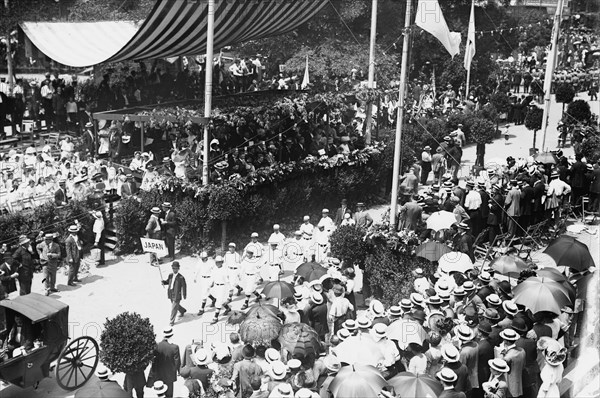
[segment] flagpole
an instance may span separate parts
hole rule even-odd
[[[401,66],[401,71],[399,89],[399,96],[397,114],[397,119],[394,150],[393,174],[391,198],[390,221],[390,226],[396,228],[396,222],[398,199],[400,164],[402,130],[404,107],[404,98],[406,81],[408,58],[411,18],[411,0],[406,0],[405,26],[404,31]]]
[[[371,19],[370,40],[369,61],[368,76],[368,88],[373,88],[375,71],[375,50],[376,40],[377,18],[377,12],[378,0],[372,0],[372,10]],[[366,114],[365,143],[370,145],[371,141],[372,115],[372,104],[370,101],[367,105]]]
[[[475,54],[475,23],[474,4],[474,0],[472,0],[467,38],[465,50],[465,54],[464,65],[467,70],[466,86],[465,91],[465,100],[467,100],[469,96],[470,83],[471,71],[471,66],[472,60]]]
[[[551,98],[551,87],[558,47],[557,43],[560,29],[560,24],[562,16],[563,2],[565,0],[558,0],[556,12],[554,18],[554,24],[552,34],[551,48],[546,60],[546,67],[544,85],[544,103],[542,123],[542,151],[544,150],[545,146]]]
[[[470,82],[470,77],[471,71],[470,67],[467,71],[466,83],[465,94],[465,100],[469,99],[468,98]]]
[[[215,0],[208,0],[207,21],[207,41],[205,67],[205,91],[204,96],[205,100],[204,109],[204,117],[208,119],[211,117],[212,105],[213,66],[214,38],[214,14]],[[208,185],[209,181],[209,124],[207,119],[204,126],[203,148],[202,181],[203,185]]]

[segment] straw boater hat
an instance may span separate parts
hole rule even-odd
[[[398,317],[402,316],[402,310],[400,306],[391,306],[389,309],[389,316],[392,317]]]
[[[313,393],[310,389],[306,388],[302,388],[298,390],[295,395],[294,398],[312,398],[313,394]]]
[[[361,316],[359,316],[356,321],[356,326],[361,329],[367,329],[371,327],[372,325],[372,321],[365,316],[363,315]]]
[[[508,373],[510,370],[510,368],[505,360],[500,358],[496,358],[488,360],[488,364],[490,368],[498,372],[503,373]]]
[[[300,369],[302,365],[300,360],[293,358],[295,359],[290,359],[287,363],[288,368],[291,370],[295,370]]]
[[[443,358],[448,362],[451,363],[458,362],[460,359],[460,355],[458,350],[454,345],[450,344],[444,344],[441,349],[441,353]]]
[[[168,386],[162,381],[159,380],[159,381],[154,382],[153,387],[153,392],[158,395],[160,394],[164,394],[168,390]]]
[[[502,307],[506,313],[512,316],[515,316],[518,312],[519,311],[517,306],[515,302],[511,300],[506,300],[502,303]]]
[[[268,363],[272,363],[276,361],[279,361],[281,357],[280,352],[273,348],[268,348],[265,352],[265,359]]]
[[[436,377],[440,380],[447,383],[455,383],[458,378],[458,377],[455,372],[452,369],[445,367],[440,370],[440,371],[436,373]]]
[[[281,383],[276,385],[277,386],[273,389],[278,393],[275,396],[282,398],[292,398],[294,397],[294,393],[291,385],[287,383]]]
[[[293,296],[296,301],[299,301],[303,300],[304,297],[302,292],[298,291],[296,291]]]
[[[378,323],[373,326],[373,327],[369,332],[372,337],[377,341],[378,341],[385,337],[386,335],[387,330],[387,326],[383,323]]]
[[[270,373],[274,380],[282,380],[286,377],[287,371],[287,369],[284,363],[279,360],[275,360],[271,364],[270,363],[271,367]]]
[[[413,306],[412,302],[408,299],[404,299],[406,298],[402,299],[401,299],[399,303],[400,308],[405,311],[411,311],[413,307]]]
[[[428,298],[427,298],[426,302],[431,305],[441,305],[443,302],[441,298],[439,296],[435,295]]]
[[[476,288],[472,281],[465,281],[462,285],[462,287],[466,292],[470,292],[476,289]]]
[[[424,300],[423,296],[419,293],[411,293],[410,296],[410,302],[415,306],[417,306],[422,307],[424,304]]]
[[[333,372],[338,372],[341,368],[341,364],[339,360],[336,356],[332,355],[328,355],[323,358],[323,362],[328,371]]]
[[[19,241],[18,244],[20,245],[24,245],[30,243],[30,239],[25,236],[26,235],[22,235],[19,237]]]
[[[348,330],[348,331],[352,331],[357,330],[358,327],[356,321],[355,321],[351,319],[347,319],[347,320],[343,322],[342,327]]]
[[[154,214],[159,214],[161,213],[161,209],[158,207],[154,207],[151,209],[151,213]]]
[[[172,337],[173,335],[173,328],[170,326],[169,326],[163,329],[163,336],[166,338]]]
[[[97,368],[96,375],[99,379],[104,380],[108,378],[109,376],[109,371],[105,366],[101,365]]]
[[[351,334],[349,330],[345,328],[340,328],[342,329],[338,330],[336,334],[338,338],[342,341],[346,340],[347,338],[351,336]]]
[[[455,289],[454,288],[453,295],[454,295],[458,297],[465,297],[467,294],[462,286],[460,286]]]
[[[491,281],[491,276],[488,272],[484,271],[478,275],[478,279],[487,284],[488,283]]]
[[[455,331],[458,338],[460,340],[464,342],[470,341],[474,339],[475,338],[475,334],[474,332],[469,326],[465,325],[459,325],[456,329]]]
[[[497,294],[496,294],[493,293],[486,297],[486,299],[487,303],[493,306],[498,306],[502,305],[502,301],[501,300]]]
[[[75,233],[79,232],[80,228],[76,225],[72,225],[68,228],[68,232],[73,233]]]
[[[206,365],[211,362],[210,357],[208,351],[202,348],[201,348],[197,350],[196,351],[193,356],[193,362],[198,366]]]
[[[499,334],[501,338],[510,341],[514,341],[519,340],[520,336],[516,331],[511,328],[507,328],[503,330],[499,333]]]
[[[385,308],[382,303],[378,300],[372,300],[369,306],[370,312],[376,317],[380,317],[384,316],[385,312]]]

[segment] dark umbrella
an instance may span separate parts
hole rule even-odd
[[[587,246],[572,236],[562,235],[551,242],[544,251],[545,255],[546,253],[556,261],[557,266],[566,266],[574,269],[578,271],[586,270],[595,265],[594,261]]]
[[[442,384],[436,379],[426,374],[417,375],[410,372],[402,372],[387,381],[394,389],[397,395],[401,397],[438,397],[443,390]]]
[[[241,311],[235,310],[234,310],[228,318],[227,323],[232,325],[239,324],[246,318],[247,314]]]
[[[274,306],[270,304],[265,304],[259,303],[250,307],[246,312],[246,318],[255,317],[265,317],[269,316],[278,318],[282,314],[281,310]]]
[[[306,281],[311,281],[316,280],[320,278],[327,273],[327,269],[321,265],[315,262],[307,262],[297,266],[299,267],[295,270],[296,275],[302,276]]]
[[[534,314],[543,311],[547,311],[556,314],[561,314],[561,309],[565,306],[569,306],[573,303],[570,298],[569,293],[563,285],[557,282],[547,278],[530,277],[516,286],[513,290],[513,299],[516,303],[524,306]]]
[[[291,323],[284,325],[280,333],[279,341],[286,350],[293,355],[298,355],[304,357],[311,354],[317,357],[321,350],[321,346],[317,332],[312,328],[306,324],[302,323]]]
[[[438,242],[431,241],[420,245],[416,249],[415,253],[417,257],[421,257],[426,259],[430,261],[437,261],[445,254],[451,252],[451,249],[446,245],[442,243]]]
[[[570,300],[574,301],[576,297],[576,290],[573,285],[569,282],[568,278],[563,274],[556,268],[544,268],[542,269],[536,270],[537,277],[541,277],[550,279],[559,283],[566,289],[569,294]]]
[[[126,398],[131,396],[120,387],[118,383],[110,381],[101,381],[97,380],[88,382],[85,386],[79,389],[75,394],[75,398]]]
[[[256,316],[258,317],[246,318],[240,325],[239,334],[242,341],[248,344],[261,344],[269,346],[273,340],[277,338],[282,328],[282,325],[280,319],[270,316],[264,317]]]
[[[555,154],[551,152],[542,152],[537,154],[534,158],[536,162],[543,164],[557,164],[558,160]]]
[[[372,366],[362,365],[350,365],[342,368],[337,374],[329,386],[329,390],[334,397],[353,398],[378,397],[383,387],[387,386],[387,382],[376,368]]]
[[[295,291],[294,287],[291,283],[283,281],[274,281],[266,284],[262,292],[266,297],[282,299],[288,297],[293,297]]]
[[[491,269],[492,268],[500,274],[515,277],[519,277],[520,272],[528,268],[527,264],[520,258],[515,256],[509,255],[504,255],[494,259],[490,264]]]

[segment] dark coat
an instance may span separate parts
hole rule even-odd
[[[324,303],[319,305],[311,305],[307,311],[307,318],[310,326],[317,332],[319,336],[325,336],[329,332],[327,320],[327,305],[328,304]]]
[[[171,383],[177,381],[177,373],[180,368],[180,358],[179,347],[175,344],[170,343],[168,340],[163,340],[157,344],[153,365],[154,377],[155,380],[160,380],[166,383]]]
[[[80,262],[80,251],[77,242],[77,236],[69,235],[65,241],[66,259],[68,263],[72,262],[76,264]]]
[[[177,224],[177,218],[176,214],[173,210],[169,210],[171,211],[167,212],[163,223],[161,227],[165,234],[174,236],[176,234]]]
[[[533,212],[534,202],[534,198],[535,192],[532,186],[527,185],[523,187],[521,194],[521,200],[520,204],[521,210],[521,215],[531,215]]]
[[[0,282],[3,286],[7,295],[13,292],[17,291],[16,280],[10,277],[15,272],[17,268],[12,265],[10,271],[6,262],[0,265]]]
[[[473,248],[474,242],[474,237],[469,233],[465,233],[459,237],[455,250],[464,253],[468,255],[473,263],[475,263],[474,252]]]
[[[595,193],[600,193],[600,167],[596,165],[593,170],[591,179],[590,192]]]
[[[489,202],[490,198],[488,193],[484,190],[479,190],[479,192],[481,197],[482,203],[480,207],[480,212],[482,219],[486,221],[487,222],[488,217],[490,213]]]
[[[66,194],[64,190],[61,188],[59,188],[55,193],[54,195],[55,203],[56,206],[62,206],[64,202],[65,203],[68,203],[68,199]]]
[[[490,376],[490,368],[487,361],[494,358],[494,350],[492,345],[486,337],[478,342],[478,377],[480,385],[484,382],[488,381]]]
[[[576,161],[570,168],[570,184],[572,188],[583,188],[585,184],[585,175],[587,171],[586,164],[580,161]]]
[[[469,377],[469,371],[467,367],[459,361],[454,363],[448,363],[446,366],[454,371],[458,377],[455,386],[456,391],[466,392],[470,391],[472,388]]]
[[[533,187],[534,193],[534,198],[533,208],[534,212],[538,212],[544,209],[544,205],[542,203],[542,199],[545,195],[545,184],[540,180],[535,182]]]
[[[438,398],[466,398],[466,394],[463,392],[456,391],[455,387],[452,389],[444,390],[439,396]]]
[[[525,369],[523,373],[523,385],[528,386],[536,382],[537,376],[540,371],[539,366],[537,360],[537,348],[536,343],[534,340],[524,337],[520,337],[515,344],[517,347],[522,348],[525,352]]]
[[[200,380],[203,386],[205,391],[208,391],[209,387],[209,382],[212,375],[214,371],[205,367],[191,366],[186,366],[181,369],[180,374],[183,378],[190,378]]]
[[[172,289],[169,287],[167,291],[168,298],[173,301],[180,301],[186,298],[187,292],[187,287],[185,279],[182,274],[178,273],[175,278],[175,280],[173,283]],[[166,281],[163,281],[163,284],[170,286],[174,273],[170,273]]]
[[[22,246],[19,246],[13,254],[13,262],[12,267],[19,273],[18,280],[22,282],[28,282],[33,279],[34,267],[32,253]]]

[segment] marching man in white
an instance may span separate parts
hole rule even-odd
[[[269,244],[272,242],[274,242],[279,246],[281,247],[285,241],[285,236],[284,234],[280,232],[280,228],[279,224],[274,224],[273,227],[273,232],[270,236],[268,240]]]
[[[318,225],[317,224],[318,229],[315,234],[314,238],[315,261],[321,263],[325,261],[327,257],[329,250],[329,234],[326,230],[326,226],[324,222],[320,221]]]
[[[258,240],[259,236],[257,232],[253,232],[251,235],[251,241],[245,246],[243,254],[245,259],[246,254],[247,254],[249,249],[252,249],[254,254],[253,259],[256,263],[259,274],[260,279],[262,279],[261,273],[265,273],[262,270],[264,265],[267,263],[267,259],[265,255],[263,246]]]
[[[310,216],[306,215],[303,219],[303,223],[301,224],[299,229],[303,234],[307,234],[309,233],[312,235],[314,231],[314,226],[310,222]]]
[[[220,256],[216,256],[215,261],[215,267],[212,273],[212,282],[209,296],[212,301],[212,306],[216,307],[215,315],[211,323],[214,324],[218,322],[219,314],[222,307],[225,307],[224,315],[227,315],[231,310],[228,304],[227,295],[229,288],[229,271],[223,266],[224,262],[224,258]]]
[[[282,249],[279,248],[277,242],[269,242],[268,266],[267,279],[269,281],[275,281],[279,280],[279,276],[282,271],[282,266],[283,256]]]
[[[194,276],[194,282],[199,284],[199,294],[201,301],[201,307],[199,311],[198,310],[198,315],[202,315],[204,311],[209,295],[209,291],[212,283],[211,276],[215,267],[215,261],[208,257],[207,252],[203,251],[200,255],[201,260],[198,264]],[[211,295],[211,299],[214,303],[215,299]]]
[[[245,257],[241,264],[241,279],[242,287],[246,297],[244,304],[241,309],[244,310],[248,308],[251,295],[255,295],[257,302],[260,300],[261,296],[257,291],[258,270],[257,267],[256,262],[253,256],[254,254],[252,249],[249,249],[247,252]]]
[[[229,275],[229,281],[228,281],[230,290],[229,293],[229,301],[233,300],[232,299],[233,293],[233,289],[237,287],[237,294],[240,295],[242,290],[240,283],[240,267],[241,259],[240,255],[236,251],[236,244],[232,242],[228,246],[228,251],[224,255],[224,267],[226,268]]]
[[[335,223],[329,215],[329,210],[325,208],[325,209],[322,210],[322,217],[318,224],[318,226],[320,225],[324,225],[325,230],[329,236],[336,228]]]
[[[305,258],[304,251],[305,245],[302,231],[299,230],[294,232],[294,238],[287,242],[284,249],[284,259],[285,263],[289,265],[290,268],[295,270],[298,266],[305,262]]]

